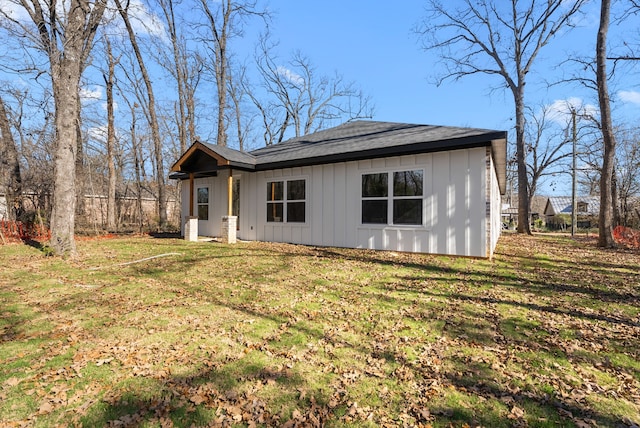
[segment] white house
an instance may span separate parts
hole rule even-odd
[[[330,246],[482,257],[491,257],[501,231],[501,196],[506,190],[506,131],[367,121],[356,121],[246,153],[219,146],[196,141],[172,167],[171,178],[182,180],[183,233],[187,239],[195,239],[199,236],[221,236],[224,241],[233,243],[236,239],[283,242],[322,246]]]

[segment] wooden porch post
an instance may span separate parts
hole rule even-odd
[[[191,173],[189,173],[189,216],[191,217],[193,216],[194,196],[194,175],[191,171]]]
[[[228,216],[232,216],[233,214],[232,206],[233,204],[233,183],[232,170],[230,167],[229,171],[228,180]]]

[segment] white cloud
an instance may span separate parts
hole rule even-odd
[[[149,10],[141,0],[131,0],[128,7],[128,12],[133,30],[137,36],[144,35],[157,38],[168,44],[169,39],[163,22],[161,18]],[[114,5],[110,10],[112,11],[110,15],[107,11],[106,21],[114,23],[112,25],[122,34],[126,34],[125,26]]]
[[[26,21],[30,19],[26,9],[14,2],[7,0],[0,0],[0,6],[1,14],[6,14],[9,18],[17,21],[22,22]]]
[[[628,103],[636,104],[640,105],[640,92],[634,91],[620,91],[619,90],[618,95],[621,101]]]
[[[581,98],[573,97],[562,100],[556,100],[551,104],[545,107],[547,119],[560,124],[565,125],[568,123],[571,118],[572,111],[576,111],[579,115],[588,116],[597,116],[598,108],[592,104],[585,104]]]
[[[107,133],[107,128],[106,124],[101,126],[88,128],[87,132],[90,140],[102,142],[106,141]]]
[[[303,86],[305,82],[303,77],[283,66],[278,66],[277,71],[278,75],[284,77],[288,81],[293,84],[297,86]]]
[[[102,88],[98,86],[94,86],[93,88],[84,87],[80,89],[80,97],[83,102],[86,102],[94,100],[100,100],[102,97]]]

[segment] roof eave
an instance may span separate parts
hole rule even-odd
[[[456,139],[424,142],[398,146],[391,146],[373,149],[296,159],[281,161],[260,163],[259,158],[254,170],[259,171],[283,168],[309,166],[330,163],[346,162],[385,157],[437,152],[451,150],[481,147],[497,144],[502,140],[505,146],[502,164],[506,167],[506,132],[499,131],[491,133]],[[499,180],[502,194],[506,193],[506,171]],[[495,151],[494,156],[500,157],[501,150],[499,146]]]

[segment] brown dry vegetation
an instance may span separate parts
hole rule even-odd
[[[390,426],[632,426],[640,424],[640,255],[637,251],[597,249],[593,239],[572,240],[565,237],[504,235],[494,261],[263,243],[242,243],[234,246],[145,237],[129,237],[79,242],[80,258],[73,260],[45,257],[40,249],[24,245],[0,245],[0,421],[3,426]],[[124,264],[157,255],[162,257]]]

